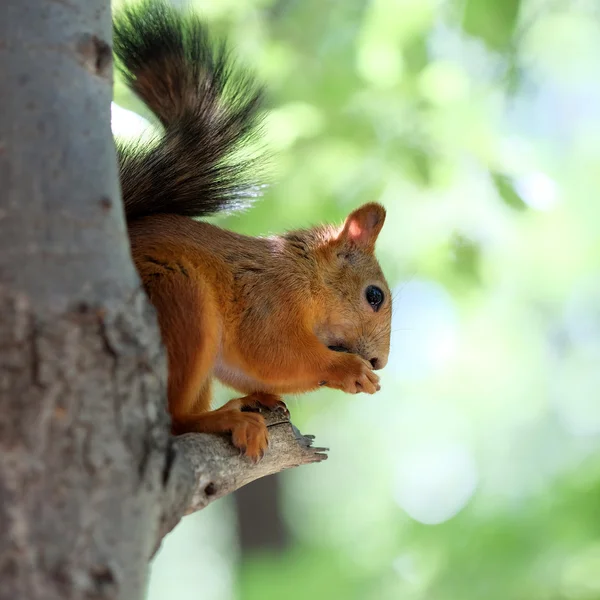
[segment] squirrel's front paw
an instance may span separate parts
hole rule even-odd
[[[281,398],[277,395],[260,392],[255,392],[255,393],[240,399],[242,411],[248,411],[257,410],[262,407],[274,412],[278,412],[289,419],[290,413],[286,405]]]
[[[347,393],[355,394],[362,392],[373,394],[380,390],[379,377],[373,370],[369,362],[354,354],[345,354],[340,356],[338,361],[332,367],[329,372],[324,378],[324,385],[331,388],[340,389]]]

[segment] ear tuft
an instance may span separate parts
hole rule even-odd
[[[338,240],[357,247],[363,250],[371,252],[374,250],[375,243],[385,221],[386,213],[384,207],[376,203],[369,203],[360,207],[351,213],[346,219]]]

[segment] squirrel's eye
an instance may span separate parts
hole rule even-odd
[[[365,292],[366,299],[371,306],[377,312],[384,300],[384,295],[383,291],[379,288],[375,286],[368,286]]]

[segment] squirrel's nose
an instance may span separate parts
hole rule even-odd
[[[371,358],[369,361],[371,364],[374,370],[377,370],[382,368],[382,366],[381,361],[377,358]]]
[[[373,370],[379,370],[384,368],[388,362],[388,358],[387,353],[383,353],[382,355],[371,358],[369,361],[372,366]]]

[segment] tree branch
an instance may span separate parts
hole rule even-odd
[[[281,413],[261,410],[269,429],[269,448],[261,461],[255,464],[236,450],[228,437],[211,434],[187,434],[172,438],[170,456],[165,472],[162,516],[156,550],[164,536],[171,531],[183,516],[201,510],[214,501],[259,478],[274,474],[290,468],[325,460],[327,448],[312,447],[314,436],[304,435]]]

